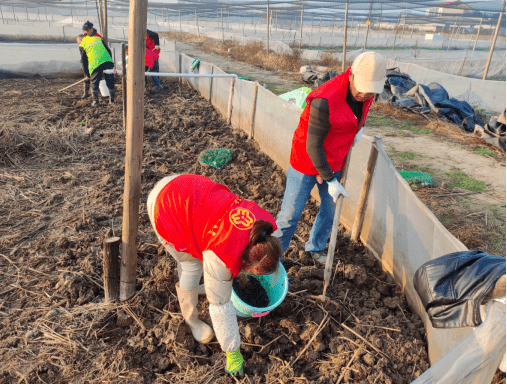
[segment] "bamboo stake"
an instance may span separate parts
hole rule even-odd
[[[304,9],[302,6],[301,13],[301,17],[300,34],[299,49],[303,48],[302,47],[303,33],[303,23],[304,13]]]
[[[139,207],[141,180],[141,172],[143,141],[144,105],[145,74],[145,41],[147,22],[147,0],[130,0],[129,9],[129,60],[130,70],[127,82],[127,102],[128,106],[127,114],[126,151],[123,222],[122,237],[122,252],[120,276],[120,300],[124,301],[135,295],[137,258],[137,241],[139,214]]]
[[[103,0],[103,19],[104,17],[103,24],[103,39],[105,44],[108,45],[108,19],[107,4],[107,0]]]
[[[122,66],[122,83],[123,105],[123,128],[126,132],[127,105],[127,92],[126,63],[126,56],[125,43],[121,43]]]
[[[267,2],[267,11],[266,15],[267,19],[267,38],[266,51],[269,56],[269,0]]]
[[[121,239],[118,237],[111,237],[103,241],[103,279],[105,299],[106,303],[119,299],[119,264],[118,260],[119,252],[119,247]]]
[[[227,123],[229,124],[231,123],[233,104],[233,98],[234,92],[235,78],[232,78],[231,81],[229,99],[228,106],[227,119]]]
[[[213,81],[213,77],[210,77],[210,90],[209,101],[211,104],[212,100],[212,91]],[[213,74],[214,70],[214,66],[212,64],[211,70],[211,74]]]
[[[486,80],[490,64],[494,50],[494,48],[499,31],[501,23],[501,22],[505,8],[506,0],[504,0],[502,4],[502,9],[500,13],[496,28],[492,42],[488,59],[483,77],[483,80]]]
[[[75,86],[76,85],[77,85],[85,81],[86,80],[88,79],[86,77],[82,79],[64,88],[59,90],[58,92],[61,92]]]
[[[255,81],[253,97],[252,110],[250,120],[250,130],[248,139],[249,138],[250,140],[253,136],[254,132],[254,123],[256,108],[256,102],[258,90],[259,83]]]
[[[483,20],[483,18],[481,18],[481,21],[479,26],[478,31],[475,42],[473,48],[473,52],[475,51],[477,43],[480,33]]]
[[[326,301],[326,291],[328,287],[330,281],[334,256],[339,225],[343,199],[343,195],[340,195],[337,200],[335,210],[332,228],[327,257],[326,260],[324,275],[324,286],[322,296],[322,301]],[[345,161],[345,165],[342,172],[342,184],[345,189],[346,182],[347,176],[350,160],[351,155],[350,150]]]
[[[371,182],[375,168],[376,162],[378,155],[378,151],[376,145],[377,143],[381,143],[381,136],[375,136],[371,149],[367,167],[360,195],[352,229],[351,234],[351,240],[357,243],[364,218],[365,210],[366,205],[369,192],[371,186]]]
[[[343,49],[342,68],[341,67],[342,73],[345,72],[346,49],[347,29],[348,9],[348,4],[349,4],[348,0],[347,0],[346,4],[344,20],[344,36]]]

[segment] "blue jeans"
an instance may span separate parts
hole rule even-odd
[[[325,181],[321,184],[318,183],[315,175],[311,176],[301,173],[290,167],[288,168],[287,175],[286,187],[282,204],[281,209],[276,221],[277,229],[273,235],[280,239],[283,246],[283,254],[287,249],[294,233],[312,189],[317,184],[318,189],[321,201],[318,214],[312,227],[309,240],[305,243],[305,251],[310,252],[315,252],[324,250],[326,246],[332,227],[335,209],[336,205],[328,192],[327,185]],[[341,170],[334,174],[337,180],[341,180]]]

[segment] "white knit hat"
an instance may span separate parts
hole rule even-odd
[[[351,71],[354,76],[354,85],[357,90],[362,93],[382,93],[386,78],[386,65],[385,58],[376,52],[365,52],[357,56],[352,65]]]

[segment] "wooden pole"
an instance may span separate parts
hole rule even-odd
[[[367,30],[365,35],[365,39],[363,49],[364,50],[366,49],[367,41],[370,25],[370,21],[368,18],[367,25]]]
[[[0,4],[0,10],[2,18],[2,23],[5,24],[3,13],[2,7]]]
[[[108,45],[108,17],[107,4],[107,0],[103,0],[103,19],[104,17],[103,24],[103,39],[105,44]]]
[[[254,121],[256,109],[256,102],[258,90],[259,83],[255,81],[253,97],[252,110],[250,120],[250,130],[248,139],[249,138],[250,140],[253,136],[254,132]]]
[[[112,238],[105,239],[103,243],[103,278],[105,302],[108,303],[119,298],[119,282],[120,278],[119,261],[119,253],[120,237],[110,237]]]
[[[181,34],[182,32],[182,27],[181,14],[181,10],[179,10],[179,30]]]
[[[301,17],[300,34],[299,49],[303,48],[302,47],[302,45],[303,35],[302,37],[303,31],[303,25],[304,11],[304,7],[302,7],[301,12]]]
[[[375,136],[374,141],[371,147],[369,158],[363,184],[359,198],[358,204],[351,233],[351,240],[356,243],[359,237],[363,222],[364,218],[365,210],[366,205],[373,175],[378,155],[378,150],[376,146],[377,143],[381,143],[381,136]]]
[[[267,11],[266,15],[267,21],[267,38],[266,51],[269,56],[269,0],[267,2]]]
[[[313,33],[313,18],[314,16],[312,12],[311,20],[311,24],[310,37]]]
[[[120,275],[120,300],[124,301],[135,295],[137,258],[137,243],[141,178],[142,153],[143,145],[144,103],[145,77],[145,57],[147,14],[147,0],[130,0],[129,7],[129,74],[127,81],[127,121],[126,144],[125,176],[122,239],[122,257]]]
[[[121,43],[121,47],[122,73],[122,79],[123,113],[123,128],[126,132],[127,107],[127,86],[126,65],[126,54],[125,43]]]
[[[473,52],[475,51],[478,39],[480,34],[481,28],[483,22],[483,18],[481,18],[481,21],[479,26],[477,35],[473,48]]]
[[[210,92],[209,101],[211,104],[212,100],[212,93],[213,87],[212,89],[213,83],[213,77],[210,77]],[[214,66],[212,64],[211,70],[211,74],[213,74],[214,70]]]
[[[223,8],[221,8],[221,19],[222,35],[222,43],[224,43],[224,30],[223,15]]]
[[[330,238],[328,252],[326,260],[324,275],[324,286],[322,296],[322,300],[326,300],[326,291],[328,287],[330,280],[337,238],[342,206],[343,199],[343,195],[340,195],[337,200],[335,210],[332,227],[331,236]],[[349,152],[346,159],[344,169],[343,167],[341,182],[344,188],[345,188],[351,153]]]
[[[331,36],[335,35],[334,34],[335,22],[335,18],[337,17],[333,16],[333,23],[331,32]]]
[[[467,54],[467,50],[466,48],[464,55],[463,62],[462,60],[461,66],[458,72],[458,76],[462,76],[462,72],[466,61]]]
[[[348,4],[349,4],[348,0],[347,0],[346,4],[344,20],[344,35],[343,48],[342,67],[342,73],[345,72],[346,51],[347,28],[348,10]]]
[[[494,48],[499,31],[501,23],[501,22],[505,8],[506,0],[504,0],[502,4],[502,9],[499,16],[496,28],[491,46],[489,55],[485,70],[483,77],[483,80],[486,80],[490,64],[494,50]]]
[[[229,97],[228,107],[227,118],[227,123],[229,124],[231,123],[233,104],[234,86],[235,82],[235,78],[231,78],[230,92]]]
[[[58,92],[61,92],[75,86],[76,85],[77,85],[85,81],[88,78],[84,78],[64,88],[59,90]]]
[[[200,34],[198,20],[197,9],[195,9],[196,26],[197,27],[198,37],[200,37]]]

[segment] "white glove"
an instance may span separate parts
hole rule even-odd
[[[155,50],[160,49],[160,46],[156,45],[153,50]]]
[[[364,127],[362,127],[358,132],[355,137],[353,142],[352,146],[355,146],[361,139],[363,132]]]
[[[332,179],[334,180],[328,182],[328,191],[331,196],[332,197],[334,202],[336,203],[337,199],[340,195],[340,194],[344,196],[345,197],[349,197],[348,193],[346,191],[342,185],[338,182],[336,178]]]

